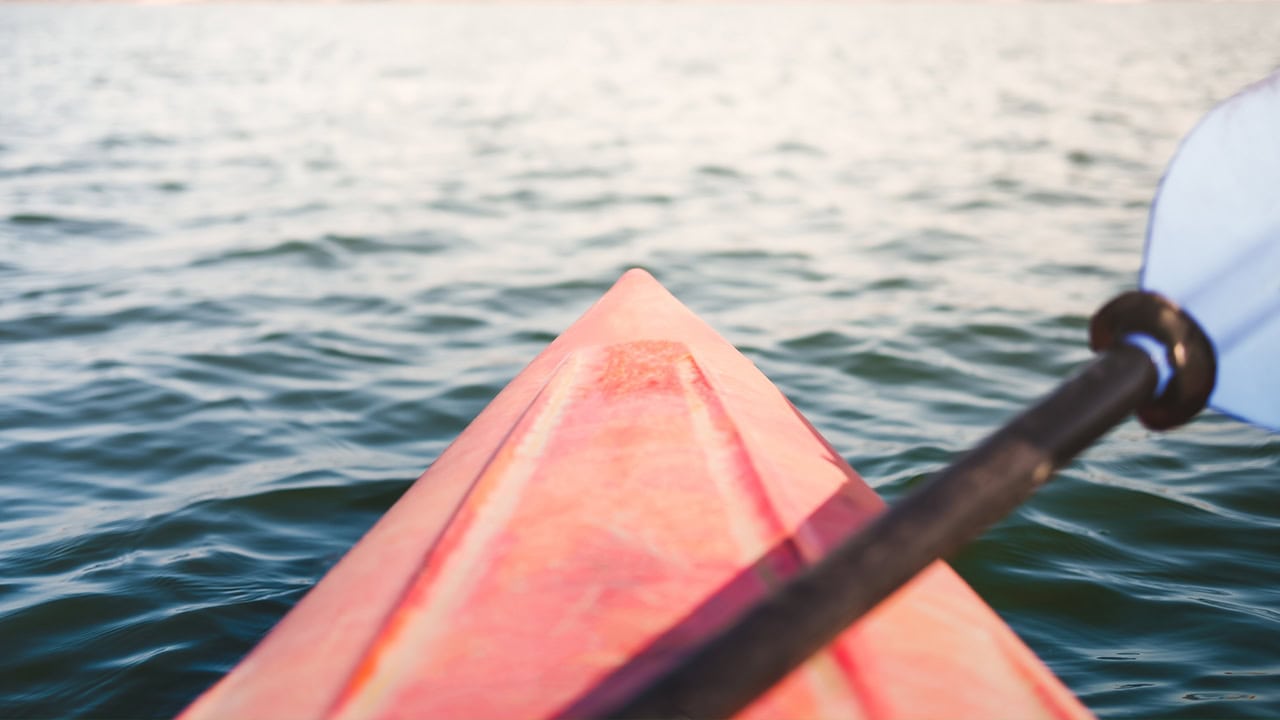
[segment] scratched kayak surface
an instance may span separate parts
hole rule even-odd
[[[643,265],[762,369],[875,488],[896,496],[1083,361],[1085,320],[1099,303],[1135,281],[1148,200],[1176,141],[1211,103],[1279,65],[1280,7],[1268,5],[1053,6],[1012,7],[436,6],[215,7],[0,5],[0,351],[0,559],[1,717],[170,716],[219,678],[337,561],[498,391],[629,266]],[[954,562],[957,569],[1089,707],[1102,715],[1247,717],[1280,715],[1280,440],[1213,415],[1165,438],[1127,424]]]

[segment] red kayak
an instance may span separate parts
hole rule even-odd
[[[587,717],[606,710],[664,669],[882,509],[885,505],[757,368],[643,271],[633,270],[510,383],[369,532],[237,667],[186,710],[182,718],[450,718]],[[743,718],[1083,718],[1091,715],[996,615],[948,566],[939,561],[748,708]]]

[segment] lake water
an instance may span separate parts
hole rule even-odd
[[[1134,284],[1151,193],[1178,140],[1210,105],[1280,65],[1280,4],[1163,4],[1122,6],[724,5],[0,6],[0,717],[163,717],[176,712],[243,655],[392,503],[505,382],[630,266],[643,266],[751,357],[882,494],[897,496],[1085,361],[1085,324],[1096,306]],[[1280,716],[1280,438],[1212,414],[1166,436],[1127,423],[956,560],[956,567],[1089,706],[1104,716]]]

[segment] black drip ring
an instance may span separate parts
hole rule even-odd
[[[1166,350],[1168,362],[1173,373],[1163,393],[1137,410],[1137,416],[1146,427],[1156,430],[1168,429],[1187,422],[1205,407],[1216,381],[1216,355],[1212,342],[1195,320],[1172,301],[1158,294],[1145,291],[1131,291],[1119,295],[1104,306],[1093,316],[1089,326],[1090,346],[1096,353],[1105,350],[1132,334],[1146,334],[1160,342]]]

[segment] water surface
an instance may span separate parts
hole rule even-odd
[[[1126,6],[670,6],[636,5],[204,6],[0,5],[0,555],[0,717],[168,716],[232,666],[375,520],[517,370],[631,266],[645,267],[760,365],[881,493],[898,495],[1086,360],[1084,328],[1094,308],[1135,281],[1149,199],[1177,140],[1212,103],[1280,65],[1280,6],[1167,4]],[[1213,415],[1163,437],[1128,423],[957,560],[956,567],[1091,708],[1107,716],[1280,716],[1280,439]]]

